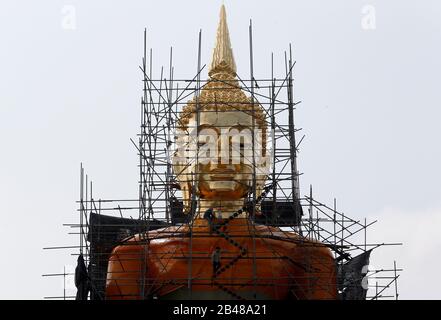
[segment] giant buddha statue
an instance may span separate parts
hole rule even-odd
[[[255,223],[253,217],[259,214],[259,202],[265,195],[265,180],[271,165],[267,142],[267,128],[264,109],[243,91],[239,84],[227,26],[225,9],[222,5],[216,43],[209,71],[209,79],[199,92],[183,109],[176,125],[176,150],[173,160],[173,171],[182,193],[183,210],[190,218],[190,223],[163,228],[136,235],[125,240],[113,250],[109,260],[106,287],[106,299],[334,299],[338,297],[336,282],[335,261],[329,249],[321,243],[281,229]],[[212,268],[214,255],[220,263],[217,268]]]

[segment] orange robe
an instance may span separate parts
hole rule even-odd
[[[166,299],[293,299],[338,299],[335,262],[330,249],[318,242],[305,239],[294,233],[282,231],[281,229],[262,225],[254,225],[247,219],[232,219],[226,226],[218,230],[227,236],[222,236],[215,232],[211,234],[207,221],[202,219],[196,219],[193,225],[191,234],[187,225],[169,227],[134,236],[115,248],[110,256],[106,284],[106,299],[147,299],[151,298]],[[211,256],[216,247],[221,247],[221,266],[219,272],[213,276]]]

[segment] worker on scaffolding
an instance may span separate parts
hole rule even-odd
[[[210,236],[212,234],[214,227],[214,215],[213,208],[210,208],[206,210],[203,217],[208,221],[209,228],[210,232]]]
[[[75,285],[77,288],[76,300],[87,300],[90,289],[90,281],[86,265],[85,264],[84,258],[82,253],[79,254],[77,261],[77,265],[75,269]]]
[[[213,267],[213,274],[212,278],[214,278],[219,269],[221,265],[220,258],[221,260],[221,251],[220,247],[216,247],[211,256],[212,263]]]

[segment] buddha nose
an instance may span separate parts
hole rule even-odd
[[[232,167],[232,163],[231,154],[228,152],[224,152],[224,153],[220,150],[218,150],[218,156],[217,163],[216,167],[226,169],[233,169]]]
[[[223,164],[219,161],[218,165],[217,163],[217,168],[223,169],[227,169],[228,167],[228,165],[227,164]]]

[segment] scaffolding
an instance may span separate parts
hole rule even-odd
[[[252,24],[250,20],[249,31],[249,75],[242,77],[237,74],[237,83],[250,99],[250,104],[237,112],[251,111],[252,116],[259,105],[263,111],[265,124],[268,129],[266,142],[271,160],[271,166],[264,181],[258,181],[254,152],[256,141],[252,141],[253,155],[252,164],[253,170],[249,184],[250,190],[243,206],[214,228],[214,236],[222,238],[238,249],[236,253],[228,257],[228,262],[217,273],[222,274],[240,260],[248,259],[253,267],[253,277],[232,285],[216,279],[194,279],[192,275],[192,261],[209,254],[191,251],[193,240],[202,236],[194,225],[195,217],[201,217],[205,208],[202,200],[194,192],[191,199],[185,199],[173,166],[173,156],[177,148],[175,135],[189,98],[193,98],[196,108],[202,90],[207,89],[210,80],[201,80],[206,68],[201,61],[201,32],[199,32],[197,67],[195,76],[187,78],[175,78],[172,47],[170,51],[168,69],[161,68],[158,75],[153,74],[153,49],[147,49],[146,30],[144,30],[144,46],[141,67],[143,89],[140,112],[140,131],[135,140],[131,140],[139,155],[139,193],[136,199],[96,199],[93,194],[93,186],[82,165],[80,171],[79,222],[67,225],[79,239],[78,246],[62,247],[52,247],[47,249],[75,249],[74,255],[83,257],[90,286],[86,295],[91,300],[106,299],[106,283],[109,258],[113,249],[135,235],[144,246],[144,253],[139,256],[144,266],[148,264],[150,233],[159,231],[162,237],[188,237],[190,245],[189,256],[178,253],[169,254],[169,259],[186,259],[189,271],[186,279],[174,279],[172,284],[186,287],[191,294],[193,285],[215,285],[231,299],[250,299],[241,295],[237,289],[246,285],[253,286],[255,290],[266,283],[256,280],[256,271],[262,259],[283,261],[292,259],[275,253],[267,257],[257,254],[255,247],[245,249],[237,239],[249,235],[253,241],[264,238],[253,231],[248,234],[229,234],[222,228],[242,214],[247,213],[247,223],[268,229],[268,238],[305,244],[313,242],[331,249],[336,264],[338,293],[341,299],[398,299],[397,281],[402,270],[393,262],[389,268],[369,269],[369,258],[373,250],[383,246],[402,245],[398,243],[368,243],[366,230],[377,221],[357,220],[337,210],[337,200],[330,206],[314,198],[312,185],[307,195],[301,195],[297,162],[297,155],[304,136],[297,138],[300,129],[295,127],[295,109],[300,102],[294,100],[294,82],[293,71],[296,63],[293,59],[291,44],[284,54],[284,75],[276,78],[274,70],[274,54],[270,58],[270,75],[258,80],[254,75]],[[149,284],[159,280],[150,278],[146,272],[141,272],[139,281],[142,300],[159,298]],[[308,265],[310,257],[305,256],[303,261],[289,261],[293,264]],[[233,87],[228,81],[216,80],[226,89]],[[43,276],[73,276],[65,271]],[[76,298],[65,294],[46,299],[63,299]],[[194,176],[188,176],[188,180],[194,189]],[[167,283],[156,283],[155,288],[165,287]],[[186,213],[185,202],[191,203],[190,208]],[[258,192],[258,185],[264,183],[263,189]],[[254,132],[256,123],[254,115],[252,131]],[[195,158],[201,154],[196,149]],[[300,289],[308,291],[307,285]],[[280,230],[276,235],[273,228]],[[181,235],[179,230],[186,230]],[[298,237],[294,242],[293,235]]]

